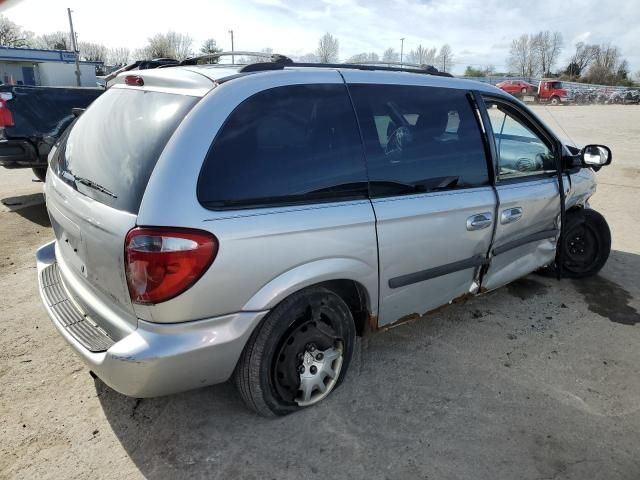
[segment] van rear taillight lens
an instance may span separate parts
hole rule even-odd
[[[14,127],[14,121],[12,113],[8,107],[6,102],[7,101],[0,97],[0,127]]]
[[[218,241],[213,234],[200,230],[138,227],[129,231],[125,241],[125,270],[129,292],[132,302],[142,304],[154,304],[168,300],[186,291],[205,273],[216,257],[218,250]]]

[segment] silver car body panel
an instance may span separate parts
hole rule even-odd
[[[44,305],[57,330],[77,353],[90,370],[96,373],[101,380],[120,393],[137,398],[159,396],[226,381],[231,375],[244,346],[251,333],[267,312],[246,312],[189,322],[165,325],[139,321],[136,328],[121,337],[105,352],[93,353],[82,346],[59,322],[44,299],[40,272],[54,262],[61,263],[54,241],[39,248],[36,256],[39,282]],[[72,291],[69,287],[68,277],[63,271],[64,285],[67,295],[71,296]]]
[[[343,84],[342,76],[336,71],[318,68],[311,71],[287,70],[248,75],[220,84],[196,105],[168,143],[151,176],[138,215],[138,225],[164,225],[198,228],[209,231],[219,239],[220,247],[216,260],[199,282],[181,295],[160,305],[135,307],[139,317],[153,322],[172,322],[204,318],[209,315],[224,315],[232,312],[268,309],[284,298],[283,294],[320,281],[343,279],[357,281],[366,288],[370,302],[369,308],[375,314],[378,306],[377,249],[374,212],[369,200],[286,207],[217,211],[206,210],[198,201],[195,186],[205,157],[218,131],[230,114],[243,100],[265,89],[294,84]],[[283,288],[284,278],[293,283]],[[177,191],[180,195],[166,195]]]
[[[405,316],[425,313],[469,292],[480,264],[465,267],[464,261],[485,257],[490,245],[492,229],[490,222],[485,228],[471,231],[467,229],[467,220],[474,215],[485,214],[492,217],[495,206],[495,194],[490,187],[377,199],[373,201],[377,221],[380,267],[380,307],[379,326],[392,323]],[[449,273],[439,275],[435,268],[450,265]]]
[[[115,343],[106,352],[92,353],[82,347],[47,310],[61,334],[94,372],[113,388],[125,394],[140,397],[160,395],[225,381],[230,376],[251,332],[271,309],[291,294],[307,286],[329,280],[350,280],[361,286],[366,295],[367,309],[381,327],[408,315],[425,313],[459,296],[477,291],[480,269],[493,248],[538,231],[558,226],[559,200],[555,178],[499,186],[500,206],[496,214],[496,192],[488,187],[384,198],[305,205],[218,211],[207,210],[197,201],[196,186],[204,158],[229,114],[243,101],[261,90],[294,84],[363,83],[433,86],[482,91],[517,102],[497,88],[481,83],[420,74],[290,67],[280,70],[238,75],[237,69],[218,66],[201,66],[135,72],[145,81],[144,87],[127,87],[121,73],[114,88],[137,88],[202,97],[177,128],[162,153],[150,177],[137,215],[117,211],[78,193],[53,175],[49,175],[44,190],[57,241],[43,246],[37,253],[38,272],[57,261],[67,296],[111,335]],[[133,226],[164,226],[196,228],[212,232],[221,244],[215,261],[199,281],[181,295],[157,305],[137,305],[130,302],[124,274],[124,237]],[[483,288],[494,288],[550,262],[555,254],[555,242],[544,239],[493,257]],[[567,208],[584,205],[595,189],[593,172],[581,170],[567,177]],[[522,219],[502,227],[497,224],[501,210],[514,206],[523,207]],[[468,229],[470,217],[487,214],[490,221],[486,228]],[[491,245],[494,224],[497,236]]]
[[[118,338],[136,327],[137,320],[128,292],[124,269],[124,239],[127,233],[136,223],[136,216],[130,213],[114,209],[78,192],[54,175],[49,175],[44,188],[46,204],[56,240],[56,256],[71,296],[82,306],[84,311],[104,320],[103,328]]]
[[[559,234],[560,200],[557,177],[552,177],[539,180],[524,179],[519,182],[496,185],[499,201],[495,234],[492,249],[491,265],[483,279],[482,287],[492,290],[552,262],[555,257],[557,239]],[[510,221],[505,214],[509,213],[516,208],[519,216]]]

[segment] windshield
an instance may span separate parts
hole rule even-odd
[[[161,153],[172,134],[184,117],[197,101],[196,97],[140,90],[113,88],[101,95],[81,116],[62,140],[59,148],[52,159],[52,168],[57,175],[81,193],[111,207],[137,214],[149,178]]]

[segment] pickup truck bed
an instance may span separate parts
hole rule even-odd
[[[35,87],[2,85],[0,89],[0,96],[5,102],[13,117],[13,126],[0,127],[0,165],[9,168],[33,168],[36,173],[39,168],[46,169],[47,156],[51,147],[74,119],[72,108],[85,108],[105,90],[100,88]]]

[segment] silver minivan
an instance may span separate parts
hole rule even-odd
[[[596,274],[608,259],[611,237],[604,217],[589,208],[588,200],[595,191],[594,171],[612,161],[609,148],[592,144],[580,150],[563,144],[524,104],[493,86],[420,71],[358,65],[296,64],[279,60],[245,66],[183,66],[119,74],[114,84],[81,115],[52,151],[44,196],[56,239],[36,252],[42,302],[58,331],[100,379],[120,393],[135,397],[159,396],[234,379],[247,406],[262,415],[284,415],[323,400],[346,376],[357,335],[417,317],[455,299],[492,290],[541,268],[567,278]]]

